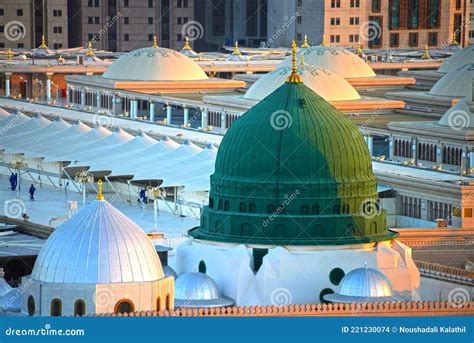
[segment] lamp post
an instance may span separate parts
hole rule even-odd
[[[154,187],[148,186],[146,189],[146,196],[151,199],[153,199],[154,220],[154,230],[158,229],[157,225],[158,215],[158,200],[160,196],[165,191],[160,191],[159,187]]]
[[[24,169],[28,168],[28,165],[25,160],[21,159],[18,159],[11,162],[11,166],[16,172],[18,176],[18,197],[20,196],[21,186],[21,170]]]
[[[83,205],[84,206],[85,206],[86,200],[86,185],[87,183],[91,183],[94,181],[94,177],[93,174],[87,171],[81,171],[76,174],[75,179],[76,182],[80,182],[82,185]]]

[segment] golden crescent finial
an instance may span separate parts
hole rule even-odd
[[[310,46],[308,43],[307,35],[305,34],[304,38],[304,42],[301,46],[301,48],[309,48]]]
[[[102,192],[102,181],[100,178],[97,183],[98,185],[98,192],[96,198],[98,200],[105,200],[105,199]]]
[[[188,35],[186,35],[185,42],[185,46],[184,44],[183,50],[192,50],[191,45],[190,47]]]
[[[86,54],[87,57],[94,57],[95,55],[94,51],[93,53],[92,44],[90,40],[88,43],[88,50]]]
[[[157,37],[155,33],[153,40],[153,43],[152,48],[158,48],[157,39]]]
[[[293,41],[292,46],[292,71],[291,73],[286,80],[286,83],[292,83],[296,84],[299,83],[303,83],[303,81],[301,77],[297,72],[297,46],[295,41]]]
[[[42,37],[41,44],[38,48],[39,49],[48,49],[47,44],[46,46],[45,37],[43,33]]]
[[[326,42],[326,38],[325,34],[323,34],[322,39],[321,46],[327,46]]]
[[[238,47],[238,41],[235,41],[235,44],[234,49],[232,55],[236,55],[240,56],[241,54],[241,53]]]

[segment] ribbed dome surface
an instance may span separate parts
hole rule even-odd
[[[47,241],[39,254],[31,275],[32,279],[43,282],[60,283],[100,284],[153,281],[164,277],[160,261],[152,244],[142,229],[114,207],[107,202],[95,200],[54,231]]]
[[[214,280],[205,274],[201,273],[191,272],[190,273],[186,273],[178,277],[175,282],[175,299],[186,300],[212,300],[220,298],[220,293],[217,285]]]
[[[208,78],[204,71],[190,58],[174,50],[159,47],[157,48],[149,47],[151,48],[143,48],[132,51],[122,56],[115,62],[110,67],[102,76],[103,78],[119,80],[152,81],[173,81],[196,80],[204,80]]]
[[[357,100],[361,98],[352,85],[341,76],[323,68],[314,66],[309,64],[298,65],[298,73],[303,79],[305,84],[315,92],[327,101]],[[292,71],[290,66],[282,66],[258,79],[248,90],[245,94],[243,98],[261,100],[273,92],[283,84]]]
[[[374,77],[375,73],[369,65],[362,59],[355,54],[341,47],[325,46],[314,46],[312,47],[298,50],[297,59],[300,60],[303,53],[306,63],[326,69],[345,78],[353,78]],[[291,57],[287,57],[278,67],[291,65]]]
[[[472,62],[452,71],[445,75],[438,81],[436,83],[429,92],[429,94],[434,95],[446,96],[455,97],[466,97],[471,96],[472,92],[472,81],[474,77],[474,62],[470,61]]]
[[[195,238],[227,242],[265,244],[294,244],[303,245],[326,244],[348,244],[384,240],[395,236],[387,230],[385,215],[382,211],[365,216],[361,212],[361,207],[366,200],[373,203],[377,200],[376,181],[372,171],[370,155],[361,133],[348,118],[303,84],[286,83],[243,115],[230,127],[223,139],[217,155],[215,171],[211,178],[210,204],[204,210],[201,219],[201,227],[192,230],[188,233]]]
[[[389,297],[393,295],[392,285],[386,276],[381,272],[372,268],[358,268],[348,273],[341,281],[339,294],[344,296],[363,297]]]
[[[474,45],[470,45],[470,46],[463,49],[457,52],[447,59],[445,61],[438,70],[439,72],[446,73],[456,70],[462,67],[467,64],[474,62]]]

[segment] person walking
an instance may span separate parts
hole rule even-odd
[[[32,183],[29,189],[30,201],[35,201],[34,196],[34,192],[35,194],[36,189]]]

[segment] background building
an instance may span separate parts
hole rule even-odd
[[[41,38],[43,34],[51,48],[58,49],[67,47],[68,39],[68,13],[66,0],[2,0],[0,3],[0,48],[33,48],[38,47],[41,43]]]

